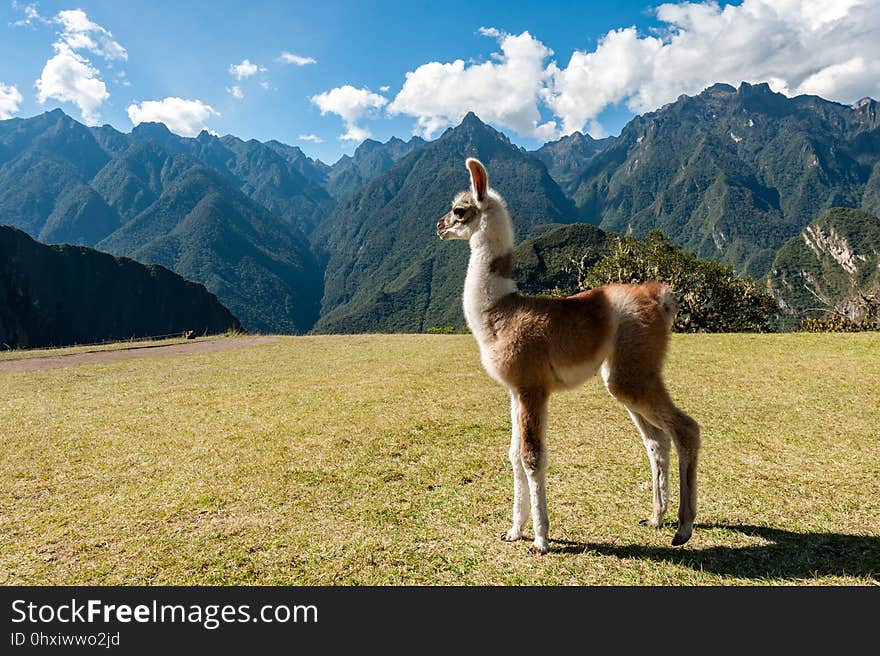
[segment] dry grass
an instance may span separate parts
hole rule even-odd
[[[48,357],[97,352],[147,348],[199,341],[204,341],[215,339],[215,335],[207,337],[198,337],[193,340],[188,340],[184,337],[175,337],[158,340],[150,340],[136,339],[111,343],[39,349],[16,349],[0,350],[0,362],[4,361]]]
[[[480,370],[475,343],[469,336],[334,336],[283,338],[265,346],[191,356],[130,361],[0,376],[0,584],[865,584],[880,574],[880,335],[796,335],[676,335],[667,372],[674,398],[704,426],[698,525],[691,543],[671,548],[672,525],[657,531],[636,525],[650,507],[650,474],[642,445],[621,407],[594,380],[576,392],[556,396],[551,403],[549,493],[552,552],[543,558],[527,554],[528,541],[510,546],[497,538],[510,520],[511,477],[506,459],[509,425],[506,393]],[[673,477],[671,517],[677,506],[677,478]]]

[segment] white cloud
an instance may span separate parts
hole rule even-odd
[[[582,129],[589,120],[594,120],[604,108],[621,100],[629,93],[650,82],[650,73],[644,64],[651,61],[662,47],[660,39],[652,37],[641,39],[633,27],[609,32],[600,40],[596,51],[588,53],[576,51],[572,55],[567,67],[560,69],[554,62],[547,68],[553,78],[550,88],[545,94],[545,100],[556,116],[562,118],[562,131],[567,134]]]
[[[265,80],[259,82],[259,86],[265,90],[269,90],[271,87],[269,81]]]
[[[232,64],[229,68],[229,73],[234,76],[239,80],[251,77],[255,75],[259,72],[267,72],[266,68],[250,62],[249,59],[245,59],[238,64]]]
[[[390,91],[391,87],[389,85],[385,85],[380,87],[379,88],[380,92],[386,93]]]
[[[39,12],[35,4],[21,5],[16,0],[12,0],[12,8],[15,10],[20,9],[24,12],[25,17],[11,23],[12,26],[19,27],[27,26],[31,27],[35,23],[49,23],[49,21],[39,14]]]
[[[294,54],[287,51],[283,51],[278,59],[279,62],[287,64],[292,64],[298,66],[303,66],[317,63],[317,60],[311,57],[305,57]]]
[[[162,100],[130,104],[127,110],[130,119],[135,126],[143,122],[162,122],[172,131],[183,136],[194,136],[203,130],[208,130],[213,133],[207,126],[205,122],[212,116],[221,116],[212,107],[197,99],[189,100],[176,97],[167,97]]]
[[[342,134],[339,138],[344,141],[351,141],[358,145],[372,136],[372,132],[368,129],[357,125],[348,125],[346,133]]]
[[[845,103],[880,93],[880,4],[873,0],[744,0],[741,5],[720,6],[712,2],[665,4],[656,9],[657,18],[666,25],[654,36],[639,36],[633,27],[608,32],[592,52],[575,51],[565,69],[551,65],[552,80],[547,89],[547,104],[563,121],[563,133],[581,129],[606,107],[623,101],[634,112],[650,111],[685,94],[693,95],[714,83],[769,82],[773,89],[788,95],[811,93]]]
[[[406,74],[406,80],[401,90],[389,107],[389,113],[415,116],[418,121],[418,131],[429,138],[442,128],[459,122],[468,111],[474,111],[483,119],[514,130],[520,134],[543,139],[552,138],[556,133],[556,122],[541,122],[539,103],[547,72],[544,62],[554,53],[527,31],[519,35],[507,35],[494,28],[480,28],[480,33],[498,39],[502,52],[491,55],[493,60],[478,64],[468,65],[460,59],[450,63],[429,62]]]
[[[297,139],[300,141],[316,143],[323,143],[323,139],[319,136],[314,134],[300,134]]]
[[[857,100],[867,95],[876,95],[877,85],[873,90],[869,87],[865,87],[865,80],[876,79],[880,71],[875,62],[869,63],[861,56],[856,56],[846,61],[825,67],[803,80],[798,87],[798,93],[817,95],[827,98],[838,97],[850,102]]]
[[[10,118],[17,113],[23,98],[15,85],[7,85],[0,82],[0,120],[5,120]]]
[[[350,85],[345,85],[314,96],[310,98],[311,102],[320,108],[321,114],[332,113],[339,115],[346,124],[347,132],[339,137],[340,139],[358,142],[370,137],[371,133],[367,129],[357,125],[360,120],[386,105],[389,101],[384,96],[371,92],[365,88],[356,88]]]
[[[597,118],[608,107],[623,104],[636,113],[651,111],[685,94],[692,95],[715,83],[768,82],[773,90],[790,95],[809,93],[844,103],[880,94],[880,2],[874,0],[745,0],[738,4],[721,5],[713,1],[660,4],[655,11],[661,27],[643,35],[634,27],[622,27],[603,34],[594,49],[572,52],[567,62],[552,60],[553,51],[527,32],[512,36],[495,27],[481,26],[477,33],[498,40],[501,50],[484,63],[428,62],[407,73],[403,87],[388,108],[389,113],[409,115],[417,119],[416,131],[429,138],[442,128],[457,123],[471,109],[483,119],[526,136],[544,140],[585,128],[596,138],[606,133]]]
[[[38,91],[38,99],[41,104],[51,99],[74,103],[80,110],[83,121],[90,125],[96,125],[100,118],[99,108],[110,95],[95,65],[78,50],[86,50],[106,60],[127,60],[128,54],[124,47],[112,38],[110,31],[90,20],[85,12],[79,9],[61,11],[51,20],[44,19],[31,4],[25,8],[27,21],[37,21],[62,26],[56,42],[52,44],[56,54],[47,61],[35,86]]]
[[[89,125],[96,125],[100,117],[98,108],[109,96],[105,84],[98,76],[98,72],[87,59],[72,50],[65,42],[55,43],[56,55],[47,61],[39,78],[35,83],[38,93],[38,100],[42,104],[50,99],[75,103],[80,110],[83,120]]]
[[[226,87],[226,91],[235,98],[240,100],[244,98],[244,93],[240,86],[236,85],[230,87]]]
[[[107,59],[127,60],[128,56],[126,49],[112,38],[112,34],[105,28],[91,21],[83,10],[79,9],[59,11],[54,20],[64,28],[59,38],[73,50],[86,49]]]

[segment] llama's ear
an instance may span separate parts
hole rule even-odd
[[[488,188],[488,176],[485,168],[480,161],[474,158],[467,158],[466,164],[471,176],[471,184],[473,194],[477,202],[481,202],[485,199]]]

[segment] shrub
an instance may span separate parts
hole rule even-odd
[[[812,316],[802,319],[798,328],[799,332],[857,332],[876,331],[880,330],[880,299],[877,294],[870,294],[860,290],[855,290],[851,295],[851,300],[854,305],[851,316],[832,308],[827,309],[825,316],[820,317]]]
[[[610,283],[642,283],[652,279],[667,284],[672,290],[681,306],[673,328],[679,332],[767,332],[779,310],[772,297],[752,278],[737,275],[731,267],[697,257],[671,242],[661,230],[653,229],[641,240],[629,235],[618,239],[611,253],[585,272],[579,271],[579,287],[584,289]]]
[[[427,328],[427,333],[432,334],[455,334],[455,328],[451,326],[442,326],[438,327],[436,326],[432,326]]]
[[[875,331],[880,330],[880,323],[876,320],[863,319],[859,321],[855,321],[843,315],[836,314],[828,317],[809,317],[802,320],[798,328],[799,332],[819,333],[820,332],[858,332]]]

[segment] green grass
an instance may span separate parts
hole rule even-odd
[[[641,442],[623,410],[595,380],[551,401],[549,492],[551,553],[543,557],[527,554],[528,540],[512,545],[497,539],[509,523],[512,481],[506,457],[509,431],[507,394],[481,371],[473,337],[465,335],[405,335],[288,337],[266,345],[229,351],[0,375],[0,584],[866,584],[880,575],[880,335],[675,335],[667,373],[674,398],[703,425],[698,526],[685,547],[671,548],[672,524],[655,531],[636,524],[650,509],[650,473]],[[677,509],[677,476],[672,476],[670,518]]]

